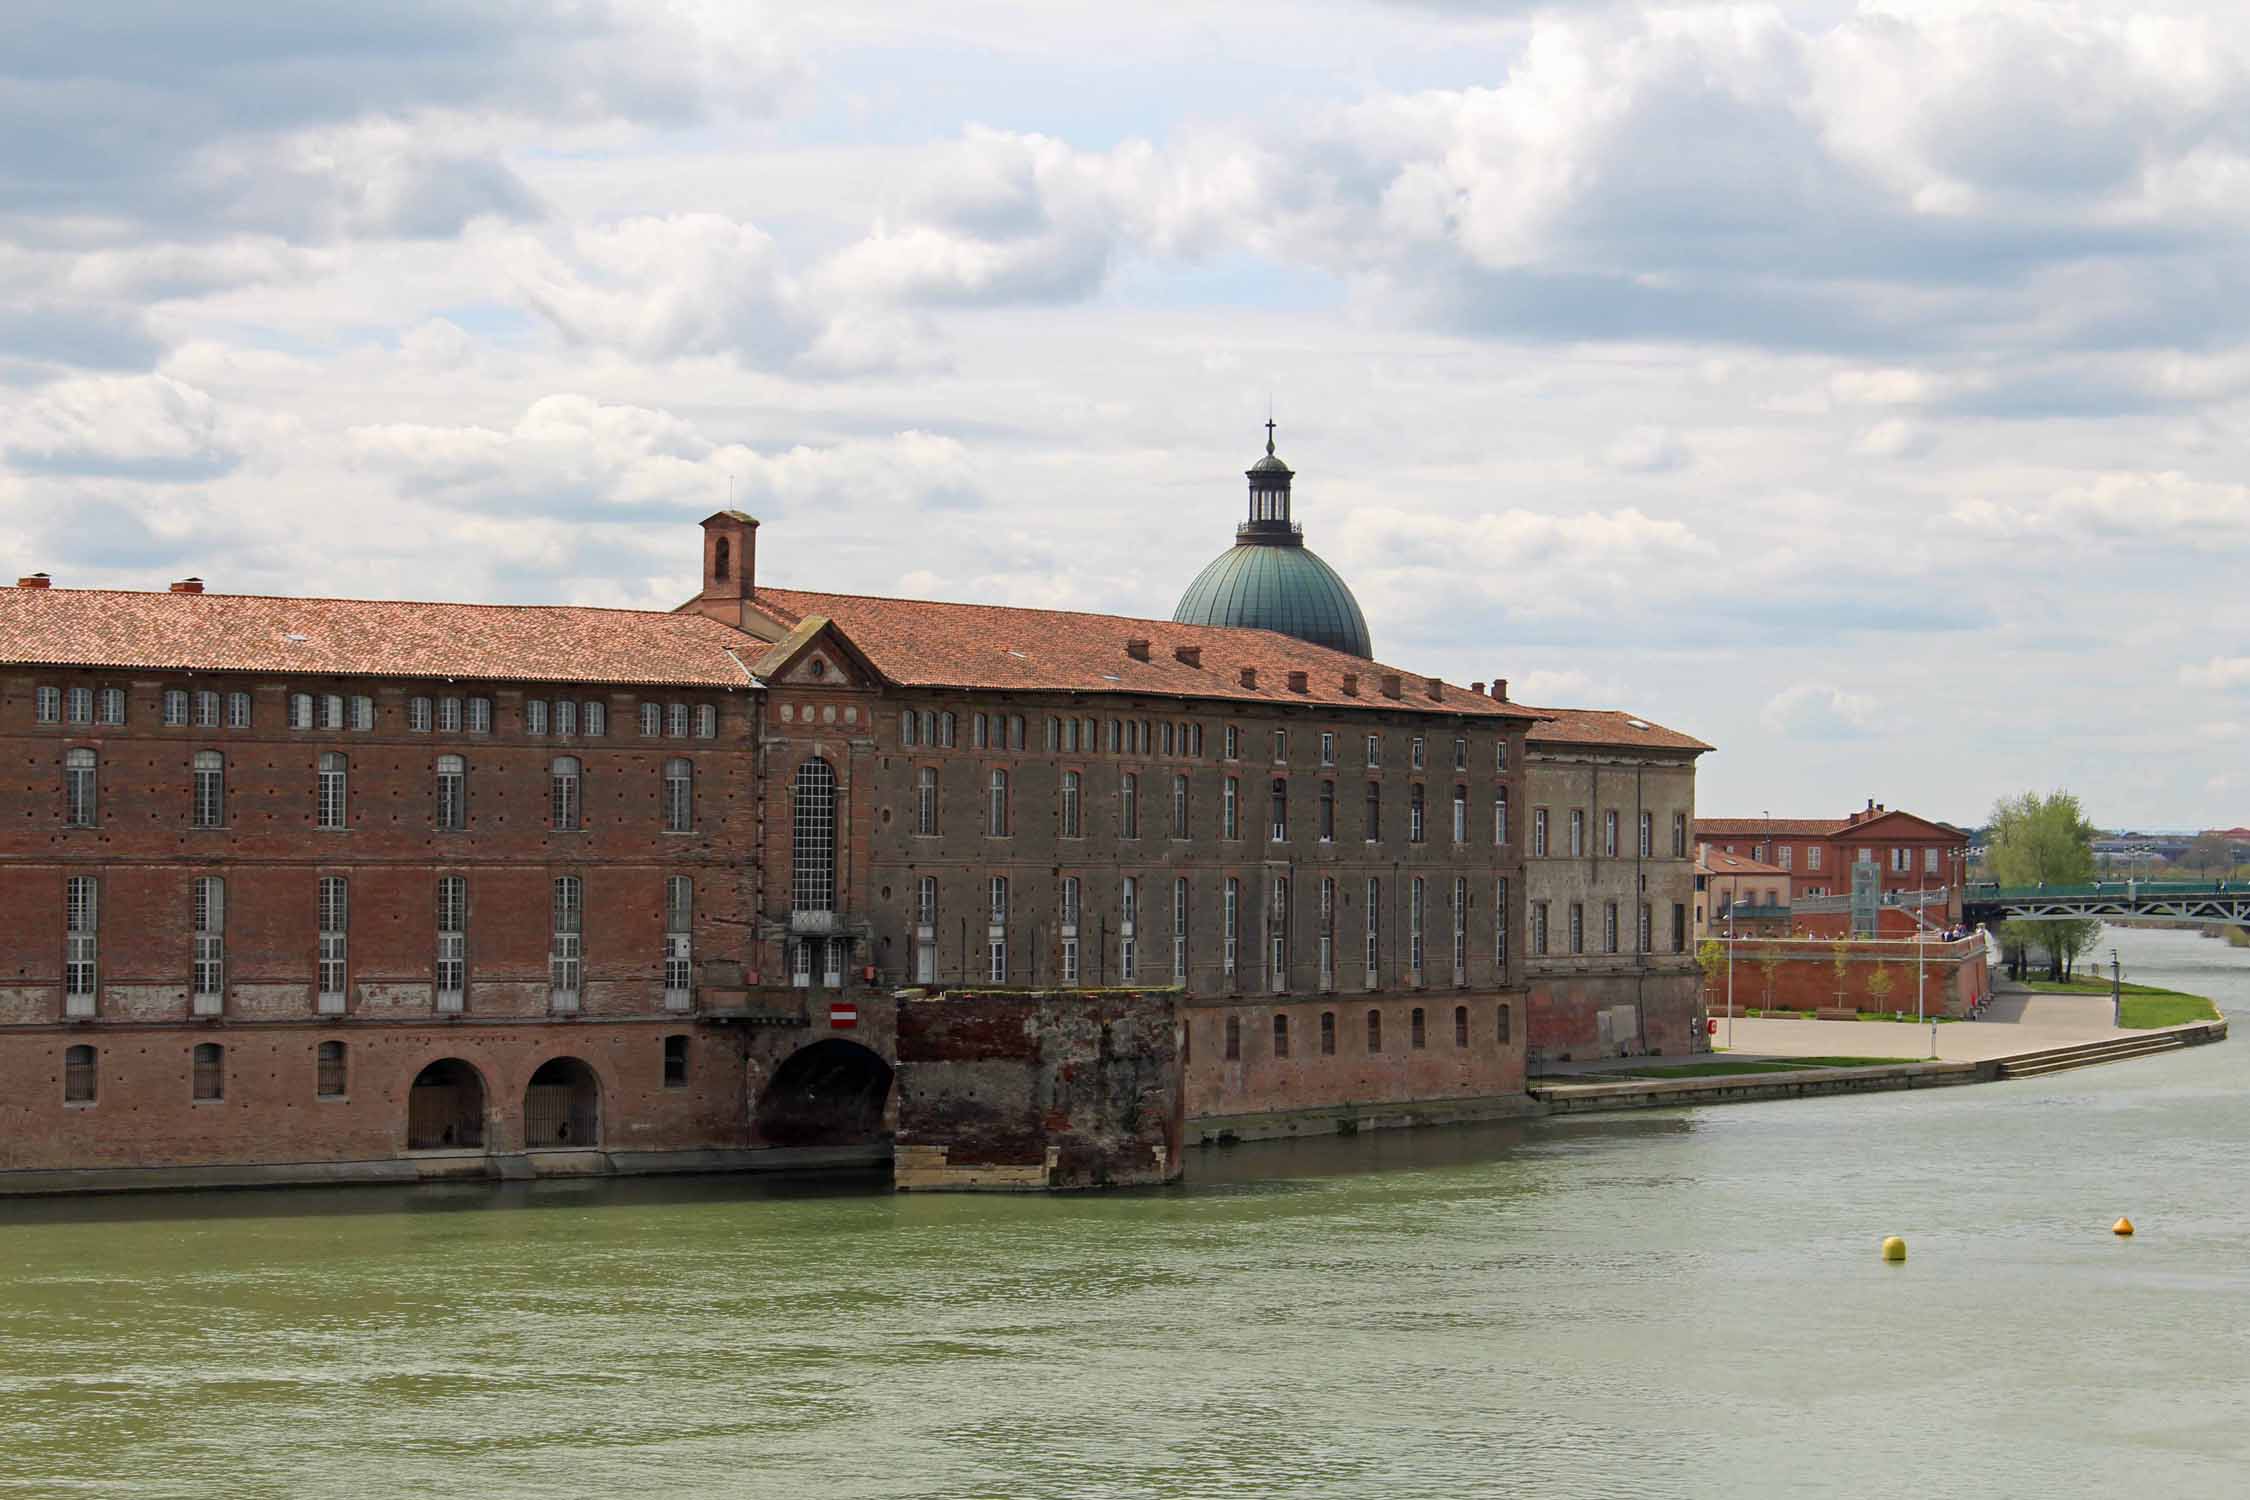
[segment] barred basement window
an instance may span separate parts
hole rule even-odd
[[[1285,1059],[1290,1055],[1289,1018],[1286,1014],[1277,1014],[1273,1018],[1273,1054],[1276,1058]]]
[[[195,723],[198,727],[215,728],[222,726],[222,694],[212,690],[199,690],[195,699]]]
[[[1371,1009],[1366,1012],[1367,1030],[1367,1052],[1376,1055],[1382,1051],[1382,1035],[1381,1014],[1379,1010]]]
[[[1334,1011],[1324,1011],[1320,1019],[1320,1053],[1325,1056],[1333,1056],[1336,1051],[1336,1017]]]
[[[554,758],[550,768],[551,825],[554,831],[581,831],[583,824],[582,773],[579,761],[575,757],[563,756]]]
[[[667,1009],[684,1010],[691,1008],[693,991],[693,883],[691,877],[671,876],[666,879],[666,937],[664,957],[664,999]]]
[[[217,1015],[223,1011],[225,894],[223,880],[216,877],[197,877],[191,884],[193,945],[191,1008],[194,1015]]]
[[[553,881],[550,956],[550,1008],[557,1012],[576,1012],[580,1007],[583,977],[582,922],[583,907],[582,884],[578,876],[562,876]]]
[[[202,1043],[195,1046],[192,1053],[192,1098],[197,1101],[218,1101],[224,1099],[224,1047],[214,1043]]]
[[[339,876],[323,876],[318,879],[318,979],[317,1012],[323,1014],[341,1014],[345,1011],[348,982],[349,889],[347,878]]]
[[[227,728],[249,728],[252,722],[252,695],[245,691],[234,691],[227,694]]]
[[[795,774],[792,790],[792,909],[798,911],[830,911],[834,909],[835,832],[835,804],[836,784],[833,768],[821,758],[806,761]]]
[[[66,878],[65,902],[66,908],[65,1017],[89,1017],[94,1015],[97,988],[98,892],[94,877],[74,876]]]
[[[1422,1007],[1413,1007],[1410,1017],[1410,1048],[1414,1050],[1426,1050],[1426,1021],[1425,1012]]]
[[[69,827],[95,827],[98,820],[98,758],[95,751],[84,747],[67,751],[64,758],[64,824]]]
[[[462,756],[447,754],[437,758],[435,769],[435,793],[434,826],[439,831],[464,831],[466,827],[465,760]]]
[[[93,1046],[80,1044],[66,1048],[64,1056],[64,1099],[66,1103],[92,1104],[97,1100],[98,1077],[97,1053]]]
[[[35,689],[35,721],[44,724],[60,723],[62,702],[60,689],[50,686],[40,686]]]
[[[436,1010],[441,1013],[459,1013],[465,1009],[467,896],[465,876],[439,876],[436,885],[436,924],[437,942],[435,972]]]
[[[1456,1048],[1467,1048],[1469,1040],[1469,1009],[1465,1006],[1455,1006],[1454,1015]]]
[[[319,755],[317,765],[317,808],[316,827],[325,830],[343,830],[347,825],[347,799],[346,795],[347,759],[342,753],[324,752]]]
[[[346,1043],[331,1040],[319,1043],[316,1050],[316,1096],[322,1098],[341,1098],[346,1096],[348,1081]]]
[[[426,696],[414,696],[409,699],[407,721],[409,732],[429,732],[433,726],[432,698]]]
[[[1241,1056],[1241,1025],[1239,1017],[1229,1016],[1225,1023],[1225,1059],[1230,1061],[1239,1060]]]
[[[686,757],[668,759],[664,767],[664,802],[666,831],[678,833],[692,832],[694,826],[693,803],[693,766]]]
[[[686,1088],[688,1081],[688,1037],[683,1034],[664,1037],[662,1065],[663,1087],[668,1088]]]
[[[662,730],[662,710],[660,705],[652,702],[643,702],[639,708],[639,722],[641,735],[645,737],[660,737]]]
[[[916,778],[917,798],[915,832],[919,835],[935,835],[939,832],[938,811],[938,773],[935,767],[918,767]],[[1066,798],[1066,815],[1074,811]]]

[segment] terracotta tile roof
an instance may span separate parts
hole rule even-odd
[[[1402,710],[1526,721],[1537,712],[1472,693],[1465,684],[1444,684],[1440,700],[1429,697],[1426,678],[1270,631],[1197,625],[1068,611],[871,597],[759,587],[755,603],[780,624],[793,627],[811,615],[830,618],[886,677],[905,685],[1100,693],[1132,693],[1335,708]],[[1401,677],[1401,697],[1384,697],[1381,678],[1391,672]],[[1151,643],[1146,662],[1127,654],[1130,638]],[[1177,646],[1199,651],[1199,664],[1191,665],[1175,656]],[[1357,674],[1357,696],[1344,692],[1345,675]],[[1291,672],[1305,673],[1304,691],[1289,687]],[[1255,668],[1255,686],[1242,685],[1244,668]]]
[[[450,677],[470,680],[747,687],[746,663],[758,654],[758,644],[721,622],[694,615],[570,606],[483,605],[87,589],[0,588],[0,662],[28,665],[397,677]]]
[[[1769,836],[1827,837],[1849,826],[1845,819],[1773,819],[1765,818],[1711,819],[1697,818],[1694,824],[1695,836],[1700,840],[1748,837],[1755,838]]]
[[[1718,874],[1786,877],[1789,873],[1776,865],[1716,849],[1708,849],[1698,861],[1699,868],[1706,873]]]
[[[1534,725],[1527,738],[1531,744],[1569,744],[1666,748],[1701,752],[1713,750],[1712,746],[1684,733],[1661,726],[1625,711],[1564,708],[1529,708],[1548,721]]]

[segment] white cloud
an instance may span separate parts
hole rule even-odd
[[[1884,419],[1862,431],[1852,444],[1852,451],[1859,456],[1898,459],[1924,456],[1934,445],[1935,439],[1927,429],[1901,419]]]
[[[1665,427],[1644,425],[1631,429],[1619,437],[1608,449],[1604,457],[1610,466],[1624,472],[1656,474],[1682,469],[1694,461],[1694,453],[1677,434]]]
[[[1784,689],[1769,698],[1759,713],[1759,724],[1769,733],[1796,740],[1827,740],[1860,738],[1876,732],[1882,723],[1878,702],[1868,694],[1853,692],[1828,683],[1802,682]]]
[[[2213,656],[2203,663],[2183,665],[2179,670],[2179,680],[2187,687],[2230,692],[2250,689],[2250,657],[2227,657]]]
[[[13,415],[0,411],[0,454],[17,469],[35,473],[118,476],[156,481],[208,480],[231,471],[258,441],[288,427],[285,420],[259,420],[226,410],[203,390],[162,375],[132,377],[87,377],[57,383]]]

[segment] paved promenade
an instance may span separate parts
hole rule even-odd
[[[1974,1061],[2141,1033],[2111,1027],[2111,1003],[2107,996],[2062,996],[2003,991],[1997,994],[1981,1020],[1941,1023],[1935,1029],[1939,1060]],[[1930,1057],[1930,1027],[1913,1023],[1736,1018],[1733,1022],[1733,1046],[1718,1058],[1742,1060],[1815,1056],[1842,1056],[1920,1059]],[[1727,1044],[1729,1022],[1721,1013],[1714,1044]],[[1674,1061],[1670,1059],[1641,1059],[1642,1063]]]

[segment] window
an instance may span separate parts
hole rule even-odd
[[[1272,882],[1272,906],[1269,931],[1270,941],[1270,957],[1269,974],[1271,986],[1275,992],[1286,991],[1289,971],[1290,884],[1287,876],[1274,876]]]
[[[347,825],[347,802],[346,798],[347,758],[340,752],[322,752],[317,760],[317,827],[326,830],[343,830]]]
[[[1061,883],[1061,922],[1063,984],[1070,985],[1078,983],[1080,970],[1078,933],[1081,913],[1079,878],[1066,876]]]
[[[663,771],[663,795],[665,826],[666,832],[681,833],[692,832],[694,827],[693,785],[693,765],[686,757],[673,757],[666,761]]]
[[[1619,920],[1618,903],[1611,901],[1605,904],[1604,915],[1603,952],[1614,954],[1619,951]]]
[[[1531,902],[1532,944],[1531,950],[1534,956],[1545,956],[1549,950],[1548,930],[1549,903],[1545,901]]]
[[[61,722],[61,690],[51,686],[40,686],[35,689],[35,721],[44,724],[52,724]]]
[[[426,696],[413,696],[408,701],[407,726],[410,732],[428,732],[432,729],[434,721],[431,697]]]
[[[1426,1018],[1424,1008],[1418,1006],[1413,1008],[1410,1014],[1410,1050],[1426,1050]]]
[[[1120,806],[1120,837],[1127,839],[1138,838],[1138,779],[1136,774],[1128,772],[1122,776]]]
[[[67,694],[67,721],[74,724],[87,724],[93,721],[94,693],[89,687],[71,687]]]
[[[1322,732],[1319,737],[1319,764],[1324,767],[1336,765],[1335,752],[1335,734],[1331,732]]]
[[[1939,874],[1940,862],[1940,851],[1935,847],[1928,847],[1923,850],[1923,873],[1928,874]]]
[[[1643,902],[1639,909],[1636,937],[1636,952],[1645,953],[1650,950],[1652,923],[1652,907],[1650,903]]]
[[[587,737],[606,737],[607,727],[607,705],[600,701],[588,701],[582,705],[582,730]]]
[[[686,1087],[688,1079],[688,1037],[683,1034],[664,1037],[662,1060],[663,1087],[674,1089]]]
[[[1503,1003],[1497,1007],[1496,1030],[1496,1040],[1502,1044],[1507,1044],[1511,1038],[1510,1005]]]
[[[935,734],[931,741],[935,745],[941,748],[952,748],[955,743],[955,733],[956,717],[951,711],[944,711],[936,715]]]
[[[666,729],[668,737],[683,738],[688,736],[690,725],[690,707],[684,703],[668,703],[666,707]]]
[[[1496,879],[1494,907],[1494,946],[1495,982],[1504,982],[1508,953],[1509,883],[1506,877]]]
[[[1224,1024],[1225,1059],[1231,1061],[1239,1060],[1241,1055],[1241,1025],[1239,1017],[1229,1015]]]
[[[693,945],[692,940],[694,903],[692,878],[683,876],[671,876],[666,878],[666,934],[663,959],[663,987],[665,1007],[670,1010],[683,1011],[691,1008],[693,988]]]
[[[1190,888],[1188,878],[1176,876],[1173,887],[1172,920],[1172,946],[1173,950],[1172,979],[1175,984],[1185,984],[1187,977],[1187,952]]]
[[[1276,1058],[1287,1059],[1290,1054],[1289,1017],[1285,1014],[1277,1013],[1273,1018],[1272,1034],[1273,1054]]]
[[[1571,857],[1582,857],[1585,852],[1585,815],[1583,810],[1572,809],[1569,814],[1569,836],[1568,851]]]
[[[1455,1045],[1458,1049],[1467,1047],[1469,1039],[1468,1007],[1464,1006],[1456,1006],[1454,1012]]]
[[[1638,854],[1645,859],[1653,856],[1653,814],[1643,810],[1638,816]]]
[[[1456,845],[1467,842],[1468,812],[1468,792],[1466,786],[1456,784],[1453,793],[1453,811],[1452,840]]]
[[[792,909],[798,911],[829,911],[834,909],[835,834],[835,777],[833,769],[824,759],[814,758],[803,763],[796,772],[792,788]]]
[[[554,731],[559,736],[575,736],[577,731],[577,711],[576,704],[568,700],[559,700],[553,705]]]
[[[1335,1013],[1331,1011],[1322,1012],[1320,1023],[1320,1051],[1323,1056],[1333,1056],[1336,1051],[1336,1038]]]
[[[1366,783],[1363,816],[1365,842],[1370,843],[1380,841],[1381,817],[1380,781],[1370,780]]]
[[[214,1043],[202,1043],[195,1046],[192,1052],[192,1098],[197,1101],[209,1102],[224,1100],[224,1047]]]
[[[1273,761],[1277,764],[1288,764],[1288,733],[1286,729],[1276,729],[1272,731]]]
[[[1613,809],[1603,814],[1603,857],[1616,858],[1619,853],[1619,813]]]
[[[70,827],[95,827],[98,819],[98,759],[95,751],[86,747],[67,751],[64,758],[64,824]]]
[[[213,690],[198,690],[194,696],[193,722],[197,727],[216,728],[222,725],[222,694]]]
[[[1081,774],[1075,770],[1063,772],[1061,780],[1061,836],[1068,838],[1082,837],[1081,800]]]
[[[935,767],[924,766],[917,769],[916,784],[917,801],[915,832],[919,835],[935,835],[938,831],[938,773]]]
[[[1366,882],[1364,952],[1365,988],[1376,989],[1379,980],[1381,891],[1379,879],[1371,878]]]
[[[577,758],[568,755],[553,758],[550,767],[550,794],[551,828],[555,831],[580,831],[583,826],[583,786],[581,766]]]
[[[1370,734],[1365,737],[1365,765],[1369,768],[1378,768],[1382,765],[1381,746],[1381,739],[1379,735]]]
[[[348,964],[349,893],[347,878],[339,876],[322,876],[317,881],[317,913],[318,933],[316,1010],[322,1014],[342,1014],[346,1007]]]
[[[464,729],[464,699],[449,696],[436,700],[436,727],[439,732],[456,733]]]
[[[245,691],[234,691],[227,694],[226,726],[230,728],[249,728],[252,721],[252,703],[251,694]]]
[[[1453,768],[1458,771],[1466,771],[1468,767],[1468,743],[1465,737],[1455,737],[1453,744],[1454,755]]]
[[[466,731],[475,734],[490,734],[493,727],[493,704],[488,697],[472,697],[465,700],[466,720]]]
[[[986,715],[980,712],[971,715],[971,747],[979,749],[988,748],[990,742],[988,734]]]
[[[466,826],[465,777],[465,760],[461,755],[440,755],[435,762],[435,791],[434,826],[439,831],[464,831]]]
[[[1223,944],[1223,974],[1231,978],[1237,974],[1238,956],[1240,884],[1238,879],[1230,876],[1225,881],[1223,892],[1222,918]]]
[[[347,1092],[347,1058],[346,1043],[331,1040],[318,1043],[316,1050],[316,1096],[322,1098],[343,1098]]]
[[[695,735],[699,738],[712,739],[717,737],[717,711],[715,705],[703,704],[696,707]]]
[[[1417,876],[1410,881],[1409,922],[1409,966],[1414,982],[1420,983],[1424,966],[1425,895],[1426,883],[1422,877]]]
[[[165,689],[162,695],[162,723],[167,726],[185,726],[190,723],[191,701],[188,691],[180,689]]]
[[[550,1000],[552,1011],[574,1012],[579,1011],[583,979],[582,927],[583,917],[582,882],[578,876],[562,876],[553,881],[550,956]]]
[[[1006,931],[1008,907],[1008,880],[1004,877],[992,877],[990,884],[990,908],[987,941],[989,982],[1003,985],[1008,979],[1008,957]]]
[[[320,697],[321,727],[332,730],[343,730],[346,726],[345,700],[342,695],[329,694]]]
[[[644,702],[639,705],[639,725],[641,736],[650,738],[659,737],[662,732],[663,714],[661,705],[653,702]]]
[[[350,698],[350,728],[355,731],[371,731],[374,727],[374,706],[370,696],[360,695]]]
[[[1125,875],[1121,882],[1120,915],[1120,981],[1129,984],[1137,980],[1137,878]]]
[[[916,913],[916,982],[925,984],[935,983],[937,978],[937,882],[935,876],[923,876],[918,879]],[[1075,951],[1070,951],[1067,956],[1071,964],[1070,982],[1075,980]]]
[[[1674,953],[1686,952],[1686,932],[1685,907],[1684,903],[1674,903],[1672,907],[1672,937],[1671,948]]]
[[[1230,724],[1224,727],[1223,738],[1223,759],[1230,760],[1239,759],[1239,731],[1238,726]]]
[[[1779,847],[1777,865],[1784,870],[1793,870],[1794,846],[1783,845]]]
[[[1568,905],[1568,922],[1569,952],[1575,955],[1584,953],[1584,936],[1583,907],[1582,903],[1573,902]]]
[[[1494,842],[1497,847],[1504,847],[1508,844],[1510,835],[1509,818],[1509,805],[1507,787],[1495,787],[1494,798]]]
[[[1172,839],[1185,839],[1190,836],[1189,823],[1189,780],[1185,774],[1175,774],[1172,778],[1171,819],[1170,826]]]
[[[223,1011],[224,981],[224,882],[216,877],[196,877],[191,884],[191,916],[193,931],[191,1010],[194,1015],[217,1015]]]
[[[1807,868],[1811,871],[1818,871],[1822,869],[1822,860],[1823,850],[1821,845],[1810,845],[1807,849]]]
[[[1001,768],[990,771],[988,818],[988,835],[998,837],[1008,836],[1009,829],[1008,773]]]
[[[1468,896],[1466,878],[1457,876],[1452,883],[1450,904],[1453,923],[1453,937],[1452,956],[1455,985],[1465,985],[1467,981],[1467,918]]]
[[[1688,833],[1686,816],[1682,813],[1674,813],[1672,819],[1672,858],[1683,858],[1687,856]]]
[[[550,732],[548,703],[540,700],[527,700],[524,705],[524,717],[525,733],[532,735],[544,735]]]
[[[1892,848],[1891,853],[1891,869],[1893,873],[1908,873],[1911,869],[1911,850],[1904,848]]]
[[[1335,880],[1325,877],[1321,881],[1319,889],[1318,950],[1318,985],[1324,990],[1334,989]]]
[[[97,988],[98,894],[95,878],[88,876],[74,876],[66,878],[66,939],[64,992],[66,1017],[89,1017],[94,1015]]]
[[[1369,1009],[1366,1013],[1367,1035],[1367,1050],[1369,1054],[1379,1054],[1382,1050],[1382,1037],[1381,1014],[1378,1009]]]
[[[100,707],[98,722],[108,726],[122,726],[126,720],[126,692],[120,688],[104,688],[100,690],[99,701]]]
[[[899,743],[904,747],[912,747],[920,744],[919,717],[916,711],[910,709],[901,712],[899,716],[900,726],[900,736]]]
[[[1233,841],[1239,838],[1239,779],[1230,775],[1224,779],[1222,803],[1222,837]]]
[[[1336,789],[1334,780],[1322,780],[1320,787],[1318,810],[1318,839],[1324,843],[1333,843],[1335,836]]]
[[[465,1007],[467,898],[465,876],[439,876],[436,885],[436,924],[437,940],[435,974],[436,1010],[441,1013],[460,1013]]]
[[[68,1047],[65,1052],[64,1079],[64,1099],[66,1103],[92,1104],[96,1102],[98,1081],[96,1048],[82,1044]]]
[[[1286,778],[1276,777],[1271,780],[1270,797],[1270,837],[1273,842],[1286,842],[1288,838],[1288,784]]]
[[[1203,753],[1203,726],[1199,723],[1189,725],[1190,747],[1188,753],[1195,757],[1200,758]]]
[[[1426,765],[1424,736],[1412,736],[1410,743],[1410,767],[1414,770],[1424,770]]]
[[[1422,783],[1417,782],[1410,785],[1408,838],[1410,843],[1419,844],[1425,841],[1426,821],[1425,789]]]
[[[1112,718],[1108,722],[1106,747],[1109,753],[1115,754],[1123,751],[1124,747],[1123,726],[1120,720]]]

